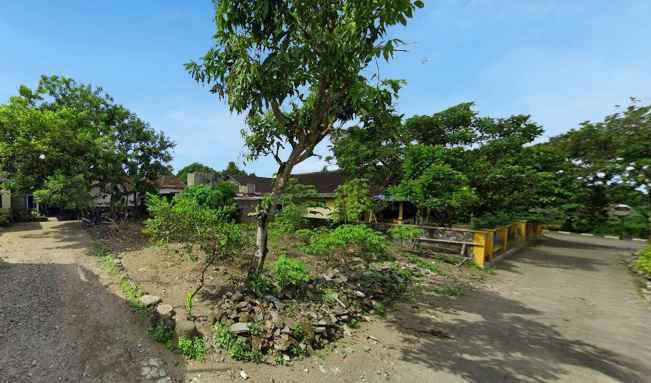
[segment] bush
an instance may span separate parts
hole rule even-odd
[[[634,265],[635,269],[644,272],[646,275],[651,276],[651,245],[643,249],[639,252],[639,256]]]
[[[289,287],[295,288],[299,287],[310,280],[309,273],[305,265],[302,261],[291,259],[284,255],[281,255],[272,266],[272,272],[281,290],[283,290]]]
[[[389,243],[383,235],[364,225],[342,225],[333,230],[317,234],[311,240],[309,244],[303,247],[304,251],[309,254],[320,255],[326,256],[336,252],[344,251],[355,254],[358,254],[367,258],[372,258],[378,255],[385,255]]]
[[[148,331],[149,335],[157,342],[164,344],[167,348],[171,349],[173,345],[172,341],[174,334],[173,330],[161,323],[159,323],[152,327]]]
[[[228,352],[229,355],[232,359],[240,361],[251,361],[257,363],[262,362],[263,356],[262,352],[258,351],[253,351],[245,338],[239,338],[232,334],[229,329],[228,326],[218,321],[213,328],[215,346]]]
[[[417,238],[424,236],[424,231],[421,229],[416,227],[403,225],[399,225],[397,226],[393,226],[388,232],[390,237],[394,240],[400,243],[401,246],[406,247],[412,248],[415,246]]]
[[[203,360],[205,355],[207,351],[206,343],[203,337],[198,337],[188,338],[182,337],[178,339],[178,348],[181,353],[186,357],[193,360]]]
[[[251,273],[247,275],[246,285],[249,290],[255,295],[259,297],[263,297],[269,294],[273,291],[273,286],[264,273]]]
[[[5,226],[9,225],[10,221],[10,215],[2,212],[0,212],[0,226]]]

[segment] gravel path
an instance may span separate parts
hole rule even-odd
[[[0,236],[0,312],[0,382],[129,382],[154,381],[142,378],[143,366],[157,365],[178,382],[240,381],[240,367],[247,371],[249,382],[490,382],[587,382],[651,382],[651,307],[639,294],[633,277],[622,262],[636,244],[595,238],[548,236],[537,245],[501,262],[491,283],[481,290],[468,292],[458,299],[433,296],[420,297],[417,303],[399,303],[386,320],[373,320],[342,341],[331,352],[283,367],[222,362],[217,353],[204,363],[193,362],[175,369],[176,357],[150,340],[142,327],[113,289],[96,269],[93,259],[85,254],[90,241],[75,223],[18,224]]]
[[[151,381],[170,382],[178,373],[174,366],[175,358],[147,337],[146,329],[115,293],[110,280],[101,278],[95,260],[88,256],[90,241],[77,222],[50,222],[19,224],[0,232],[0,382],[138,382]],[[157,379],[145,379],[142,375],[143,367],[157,363],[165,376]]]

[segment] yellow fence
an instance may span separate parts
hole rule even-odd
[[[543,225],[538,223],[524,222],[515,222],[507,226],[500,227],[495,229],[481,230],[474,231],[474,238],[472,248],[472,255],[474,263],[478,266],[483,268],[488,263],[510,250],[524,246],[529,242],[538,238],[542,233]]]

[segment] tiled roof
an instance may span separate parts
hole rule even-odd
[[[158,188],[177,189],[184,189],[185,185],[183,183],[178,177],[174,176],[162,176],[157,179],[155,183]]]
[[[296,174],[292,175],[299,183],[307,185],[313,185],[319,193],[326,194],[330,194],[335,193],[336,189],[342,184],[346,182],[346,177],[343,172],[339,170],[333,171],[324,171],[308,173]]]

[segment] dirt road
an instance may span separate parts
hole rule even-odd
[[[99,278],[100,272],[95,261],[87,255],[91,242],[76,222],[51,222],[19,224],[0,231],[0,383],[35,382],[128,382],[154,381],[169,382],[172,378],[146,379],[142,376],[142,368],[152,363],[159,364],[165,375],[173,377],[179,373],[174,367],[175,357],[150,339],[124,301],[111,292],[110,280]]]
[[[0,382],[146,382],[141,375],[143,364],[154,356],[174,380],[188,382],[241,381],[240,368],[245,370],[251,382],[568,382],[651,382],[651,309],[636,291],[633,278],[620,261],[631,245],[625,242],[569,237],[548,237],[535,246],[499,263],[497,273],[486,288],[468,292],[460,298],[426,296],[413,303],[399,303],[386,320],[373,320],[339,343],[334,350],[285,367],[219,362],[221,355],[212,354],[213,362],[187,364],[182,372],[175,369],[176,357],[148,339],[143,328],[121,299],[114,294],[108,280],[102,279],[93,259],[87,255],[89,240],[76,223],[47,222],[13,226],[9,231],[0,232],[0,334]]]

